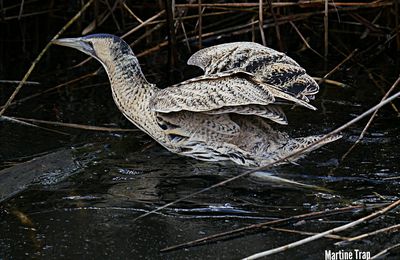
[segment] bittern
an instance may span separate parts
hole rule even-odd
[[[98,60],[107,72],[111,84],[112,96],[117,106],[127,119],[171,152],[206,161],[231,161],[247,167],[259,167],[283,158],[304,148],[311,143],[321,139],[322,135],[292,138],[286,133],[273,129],[272,124],[286,125],[288,121],[281,107],[285,104],[293,104],[315,110],[309,102],[319,90],[318,85],[299,64],[285,54],[252,42],[237,42],[217,45],[200,50],[190,57],[188,64],[197,66],[204,70],[204,75],[190,79],[161,90],[147,81],[141,70],[138,60],[128,44],[117,36],[106,34],[94,34],[85,37],[58,39],[53,42],[56,44],[71,47],[79,50]],[[322,140],[316,148],[339,138],[339,136],[333,136]],[[291,161],[298,159],[299,155],[291,158]]]

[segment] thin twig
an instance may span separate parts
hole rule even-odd
[[[326,59],[328,55],[329,40],[328,42],[328,9],[329,11],[328,2],[330,0],[325,0],[325,5],[324,22],[324,55]]]
[[[19,84],[0,111],[0,116],[2,116],[16,96],[36,66],[36,65],[40,60],[44,54],[52,44],[52,41],[56,39],[79,18],[86,9],[92,4],[94,0],[89,0],[75,16],[65,24],[57,34],[48,42],[44,48],[35,59],[25,75]]]
[[[394,17],[395,15],[395,25],[397,29],[396,37],[397,47],[397,51],[399,51],[400,49],[400,31],[399,14],[399,1],[396,0],[394,1],[395,5],[395,12]]]
[[[391,210],[399,206],[400,204],[400,199],[399,199],[388,206],[371,214],[356,220],[344,225],[337,227],[304,239],[299,240],[295,242],[279,247],[252,255],[243,259],[246,260],[250,260],[257,259],[263,257],[272,255],[302,245],[324,237],[331,234],[340,232],[348,229],[358,225],[382,215]]]
[[[378,259],[390,252],[390,251],[399,247],[400,247],[400,243],[398,243],[383,250],[370,258],[370,260]]]
[[[295,24],[291,21],[289,21],[289,22],[294,29],[308,49],[309,49],[323,59],[325,59],[324,56],[323,56],[311,47],[307,41],[303,36]]]
[[[45,124],[51,125],[58,126],[73,128],[86,130],[95,131],[116,132],[132,132],[139,131],[136,129],[127,129],[117,128],[103,127],[87,125],[82,124],[68,123],[59,122],[55,121],[51,121],[35,119],[27,118],[2,116],[1,118],[15,120],[31,122]]]
[[[384,6],[392,6],[394,2],[388,1],[376,1],[364,3],[362,2],[336,2],[327,4],[330,6],[352,7],[356,8],[367,7],[374,8]],[[276,2],[273,3],[273,7],[287,7],[296,6],[307,7],[311,6],[313,7],[316,5],[324,6],[326,0],[321,0],[319,1],[308,1]],[[260,3],[204,3],[200,6],[209,8],[222,7],[258,7]],[[176,6],[180,8],[198,8],[198,4],[177,4]]]
[[[123,38],[124,38],[135,32],[141,28],[145,26],[150,22],[156,19],[165,13],[165,10],[163,10],[158,13],[150,18],[146,20],[142,23],[132,29],[120,37]]]
[[[20,10],[19,11],[18,20],[20,20],[23,14],[24,4],[25,1],[23,0],[21,2]]]
[[[13,106],[14,105],[19,104],[26,101],[52,91],[58,89],[62,87],[67,86],[76,82],[78,82],[90,77],[94,76],[98,74],[99,70],[92,72],[71,80],[57,85],[53,87],[47,89],[41,92],[36,93],[26,97],[11,102],[9,106]],[[4,107],[5,106],[0,106],[0,109]]]
[[[269,6],[273,21],[274,21],[274,25],[277,39],[278,43],[278,47],[280,51],[283,51],[284,47],[283,46],[282,39],[280,31],[279,23],[277,23],[277,18],[274,11],[272,1],[270,0],[268,0]]]
[[[0,83],[11,84],[20,84],[21,81],[11,80],[0,80]],[[24,84],[27,85],[40,85],[40,83],[39,82],[29,81],[25,81]]]
[[[298,234],[308,236],[317,234],[319,233],[295,230],[280,228],[271,227],[270,229],[276,231],[278,231],[282,232]],[[351,238],[347,237],[346,237],[335,235],[328,235],[324,237],[338,240],[347,240],[347,241]]]
[[[367,233],[346,239],[346,241],[338,242],[334,244],[338,246],[345,244],[349,242],[358,240],[381,233],[400,229],[400,224],[396,224],[391,226],[376,230],[372,232]]]
[[[263,18],[263,0],[259,0],[259,29],[261,37],[262,43],[265,47],[266,45],[266,41],[264,33],[263,24],[264,23]]]
[[[318,81],[322,81],[326,84],[332,85],[343,88],[347,88],[350,86],[346,84],[341,82],[329,79],[324,79],[320,77],[312,77],[314,80]]]
[[[350,153],[358,144],[363,138],[364,137],[366,132],[372,123],[379,110],[378,108],[376,111],[374,111],[369,120],[363,129],[361,133],[355,142],[347,151],[341,158],[342,162]],[[381,102],[385,100],[390,94],[397,86],[397,84],[395,84],[391,86],[391,87],[386,93],[381,100]]]
[[[123,7],[127,10],[129,14],[133,17],[141,24],[145,23],[142,21],[144,20],[142,20],[129,8],[125,2],[126,1],[122,2]]]
[[[202,42],[203,24],[203,19],[202,15],[203,11],[202,6],[202,1],[200,0],[198,0],[198,33],[198,48],[201,49],[202,47]]]
[[[70,134],[60,131],[39,126],[32,123],[25,122],[17,118],[5,116],[0,116],[0,120],[6,120],[11,122],[20,124],[22,125],[31,127],[40,129],[51,132],[64,135],[70,135]]]
[[[254,224],[233,230],[228,231],[212,235],[191,241],[176,245],[165,248],[159,251],[163,252],[170,251],[186,247],[193,246],[203,243],[213,241],[220,238],[234,235],[239,233],[256,229],[264,228],[281,224],[308,219],[319,218],[345,212],[352,211],[356,209],[360,209],[362,208],[361,204],[356,206],[351,206],[329,210],[325,210],[316,212],[312,212],[294,216],[276,220],[255,224]]]
[[[355,49],[341,62],[325,75],[322,78],[318,83],[319,84],[323,83],[327,77],[328,78],[331,75],[337,70],[346,62],[354,56],[354,55],[358,50],[359,49]]]

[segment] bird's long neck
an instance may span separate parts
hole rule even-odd
[[[154,138],[159,138],[151,132],[156,121],[154,112],[150,111],[149,104],[150,99],[157,90],[155,86],[147,81],[141,70],[137,59],[130,49],[128,53],[120,51],[114,53],[112,57],[103,63],[107,71],[111,84],[112,93],[115,103],[121,111],[131,122]]]

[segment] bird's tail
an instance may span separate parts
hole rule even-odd
[[[326,144],[337,140],[341,138],[341,135],[334,135],[327,137],[324,135],[314,135],[305,137],[289,139],[287,143],[272,155],[266,156],[262,159],[261,165],[266,165],[272,162],[278,161],[280,162],[276,164],[282,164],[295,161],[303,157],[308,153],[319,148],[320,147]]]
[[[298,159],[302,158],[305,154],[317,149],[326,144],[337,140],[341,138],[343,136],[339,135],[334,135],[326,137],[325,135],[312,135],[314,136],[310,136],[292,139],[282,148],[286,150],[287,154],[295,154],[288,160],[293,161],[298,160]],[[311,146],[310,149],[306,147]],[[314,144],[315,142],[315,145],[311,145]]]

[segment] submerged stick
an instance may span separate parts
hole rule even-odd
[[[64,25],[61,29],[46,45],[33,62],[23,78],[2,108],[0,111],[0,116],[2,116],[16,96],[24,84],[25,83],[36,66],[36,64],[40,61],[42,57],[48,49],[52,44],[52,41],[56,39],[68,28],[77,20],[88,7],[92,4],[94,0],[89,0],[75,16]]]
[[[261,167],[246,171],[238,175],[215,184],[208,187],[202,189],[198,191],[182,197],[174,201],[157,208],[135,218],[133,221],[137,221],[137,220],[159,211],[170,206],[199,194],[203,193],[210,190],[224,185],[233,181],[249,175],[250,174],[259,171],[264,170],[278,163],[286,161],[303,153],[315,147],[320,143],[330,137],[335,135],[357,122],[364,118],[368,115],[372,113],[376,110],[389,103],[400,96],[400,91],[383,101],[381,102],[366,111],[360,115],[327,134],[316,142],[312,143],[297,151],[273,162],[267,164]],[[400,81],[400,75],[394,84],[397,85]]]

